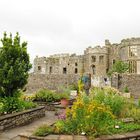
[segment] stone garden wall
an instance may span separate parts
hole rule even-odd
[[[140,96],[140,74],[114,74],[112,77],[111,82],[111,86],[112,86],[120,90],[121,91],[123,91],[126,86],[127,86],[129,90],[132,95],[133,96],[137,98],[139,98]]]
[[[37,108],[36,108],[28,110],[25,111],[12,114],[11,114],[0,116],[0,131],[6,130],[12,128],[23,125],[27,124],[33,121],[34,120],[42,117],[45,116],[45,107],[39,107]]]
[[[45,74],[36,74],[32,73],[32,75],[31,73],[28,79],[28,84],[26,86],[26,92],[28,93],[32,93],[38,91],[39,89],[46,88],[53,90],[57,90],[63,86],[67,87],[65,86],[67,86],[78,82],[79,76],[78,74],[72,75],[74,74],[53,74],[49,75]]]

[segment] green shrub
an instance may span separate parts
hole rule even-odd
[[[38,106],[34,103],[30,101],[26,101],[19,99],[21,98],[13,97],[6,97],[2,99],[1,100],[2,103],[0,105],[0,113],[3,114],[7,114],[17,112],[22,111],[26,109],[36,108],[34,107]]]
[[[45,89],[41,90],[40,91],[36,93],[35,98],[35,100],[40,101],[52,102],[54,100],[53,95],[54,93],[52,91]]]
[[[129,111],[129,117],[131,117],[135,120],[133,121],[140,123],[140,108],[134,107],[130,110]]]
[[[78,84],[73,84],[69,86],[69,89],[72,90],[78,90]]]
[[[124,91],[125,93],[129,93],[129,90],[127,86],[125,86]]]
[[[53,132],[51,127],[47,125],[43,125],[39,127],[34,133],[35,136],[47,136],[45,135],[49,134]]]
[[[30,101],[22,101],[23,107],[25,109],[31,109],[37,107],[37,104]]]
[[[2,109],[3,114],[5,111],[5,113],[9,113],[18,112],[24,109],[23,105],[20,99],[19,101],[19,98],[13,97],[12,97],[6,97],[2,99],[3,106]]]
[[[115,90],[112,90],[112,93],[111,90],[106,90],[98,88],[94,88],[96,89],[92,90],[92,92],[90,96],[91,96],[93,100],[95,100],[100,103],[106,105],[104,106],[108,106],[110,107],[112,111],[115,116],[119,117],[123,111],[125,104],[126,104],[124,98],[120,96],[117,94],[116,94]]]
[[[54,101],[60,101],[61,99],[61,97],[59,93],[54,93],[53,95]]]
[[[3,112],[2,110],[3,106],[3,103],[0,102],[0,116]]]
[[[70,94],[66,92],[64,93],[55,93],[49,90],[45,89],[41,90],[35,94],[35,101],[41,101],[48,102],[59,101],[63,98],[69,99],[70,95]]]
[[[66,116],[66,121],[64,121],[64,133],[75,134],[80,134],[83,132],[84,132],[88,135],[98,135],[103,132],[107,130],[108,122],[109,124],[110,120],[114,119],[114,115],[112,114],[110,109],[102,104],[94,100],[89,99],[89,97],[85,96],[81,97],[78,97],[76,102],[74,102],[73,107],[72,105],[71,109],[67,109]]]
[[[71,96],[67,93],[61,93],[59,95],[61,100],[62,99],[69,99],[70,97]]]

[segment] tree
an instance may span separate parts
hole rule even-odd
[[[13,97],[18,93],[19,89],[21,89],[26,85],[28,77],[28,72],[31,68],[32,67],[29,60],[29,55],[27,52],[27,42],[20,43],[20,37],[18,33],[16,35],[13,39],[11,33],[9,37],[7,37],[6,31],[2,39],[1,38],[2,46],[0,49],[0,97]]]
[[[108,73],[108,75],[111,75],[115,72],[119,73],[119,74],[127,72],[129,69],[129,64],[125,62],[119,60],[117,61],[113,64],[112,68]]]

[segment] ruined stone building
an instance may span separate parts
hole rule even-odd
[[[105,45],[101,47],[102,46],[89,47],[84,50],[84,54],[83,55],[69,54],[58,54],[52,55],[49,57],[36,57],[34,60],[34,73],[37,74],[42,74],[51,75],[53,74],[58,75],[62,74],[63,75],[70,75],[68,74],[75,75],[79,75],[82,73],[89,73],[94,77],[102,76],[106,76],[106,75],[108,71],[116,60],[121,60],[129,63],[131,67],[129,72],[131,73],[135,73],[140,74],[140,38],[133,38],[129,39],[124,39],[119,43],[113,44],[108,41],[110,40],[105,40]]]

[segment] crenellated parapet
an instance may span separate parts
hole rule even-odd
[[[90,54],[103,53],[107,54],[108,52],[108,48],[107,47],[95,46],[96,47],[91,47],[85,48],[87,49],[83,52],[86,54]]]

